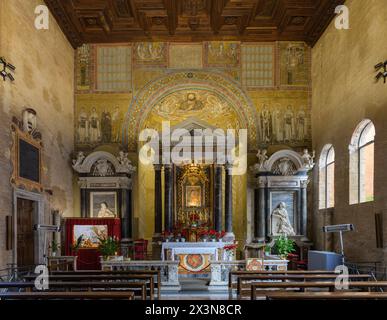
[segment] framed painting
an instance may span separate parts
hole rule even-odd
[[[202,187],[200,186],[186,186],[185,189],[185,195],[186,203],[186,207],[191,208],[200,208],[202,205]]]
[[[117,192],[113,191],[106,192],[104,191],[97,191],[93,192],[90,192],[90,217],[97,218],[113,218],[117,217],[118,210],[117,197]]]
[[[108,225],[74,225],[73,236],[73,244],[75,244],[81,235],[82,239],[81,243],[80,248],[87,249],[93,249],[98,248],[100,242],[99,238],[107,238],[108,234]]]

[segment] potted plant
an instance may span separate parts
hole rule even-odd
[[[294,252],[295,250],[295,242],[291,239],[287,238],[287,236],[285,235],[281,235],[280,237],[276,239],[275,243],[275,247],[276,251],[281,257],[282,259],[286,259],[289,253]]]
[[[54,257],[58,255],[56,254],[60,251],[60,247],[58,243],[54,240],[52,240],[50,245],[49,248],[51,251],[51,255]]]
[[[98,238],[100,242],[98,249],[102,256],[104,260],[108,260],[108,258],[112,256],[116,256],[119,249],[119,241],[115,238],[117,237],[109,237],[105,238]]]
[[[216,238],[217,240],[221,242],[223,237],[224,237],[226,233],[225,231],[221,231],[217,233]]]
[[[201,230],[199,234],[198,234],[201,241],[206,242],[207,242],[209,234],[210,233],[206,230],[202,230],[202,232]]]
[[[80,249],[81,248],[83,239],[83,235],[81,235],[77,238],[76,242],[75,242],[71,245],[71,249],[75,254],[76,257],[78,253],[79,248]]]

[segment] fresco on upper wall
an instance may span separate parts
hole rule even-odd
[[[125,94],[85,94],[76,96],[75,123],[75,143],[77,149],[91,149],[99,145],[106,144],[120,144],[122,141],[122,126],[124,121],[124,117],[130,103],[131,95]]]
[[[206,54],[206,62],[207,66],[212,67],[218,66],[219,67],[234,67],[239,65],[240,49],[240,42],[230,42],[214,41],[212,42],[208,42],[205,44]]]
[[[302,86],[304,87],[309,86],[310,78],[310,50],[306,44],[302,42],[279,42],[280,66],[280,85],[287,86]]]
[[[160,42],[140,42],[135,44],[134,49],[134,63],[140,65],[166,65],[167,59],[167,47],[166,43]]]
[[[227,104],[224,100],[213,92],[204,90],[190,89],[175,92],[167,96],[157,103],[148,116],[143,126],[144,128],[161,129],[161,121],[170,121],[172,126],[178,124],[188,118],[194,118],[219,128],[226,129],[234,129],[238,130],[240,127],[238,116],[234,109]]]
[[[75,61],[76,65],[76,90],[81,91],[87,91],[91,89],[92,83],[91,66],[92,62],[91,58],[92,54],[92,48],[90,44],[85,44],[76,50],[76,57]]]
[[[311,142],[310,103],[309,91],[277,91],[268,90],[262,91],[249,92],[257,109],[259,125],[259,139],[261,145],[280,144],[285,144],[291,146],[308,146]]]

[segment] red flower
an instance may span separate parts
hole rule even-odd
[[[233,250],[237,248],[237,245],[233,244],[232,245],[228,245],[223,247],[223,249],[228,251],[229,250]]]

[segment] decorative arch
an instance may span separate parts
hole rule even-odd
[[[290,159],[291,161],[294,165],[297,170],[301,170],[304,169],[304,165],[300,154],[292,150],[281,150],[276,152],[268,159],[267,164],[267,168],[270,172],[274,170],[274,164],[279,160],[285,158]]]
[[[125,118],[125,122],[123,128],[123,141],[128,146],[128,150],[135,152],[137,149],[137,139],[144,122],[150,112],[155,105],[165,97],[177,91],[192,88],[199,90],[207,90],[215,93],[227,102],[229,106],[233,108],[239,117],[241,127],[248,130],[249,151],[256,151],[258,142],[257,125],[258,124],[256,111],[251,101],[237,82],[223,74],[212,72],[196,71],[188,71],[172,73],[157,79],[147,84],[132,100]]]

